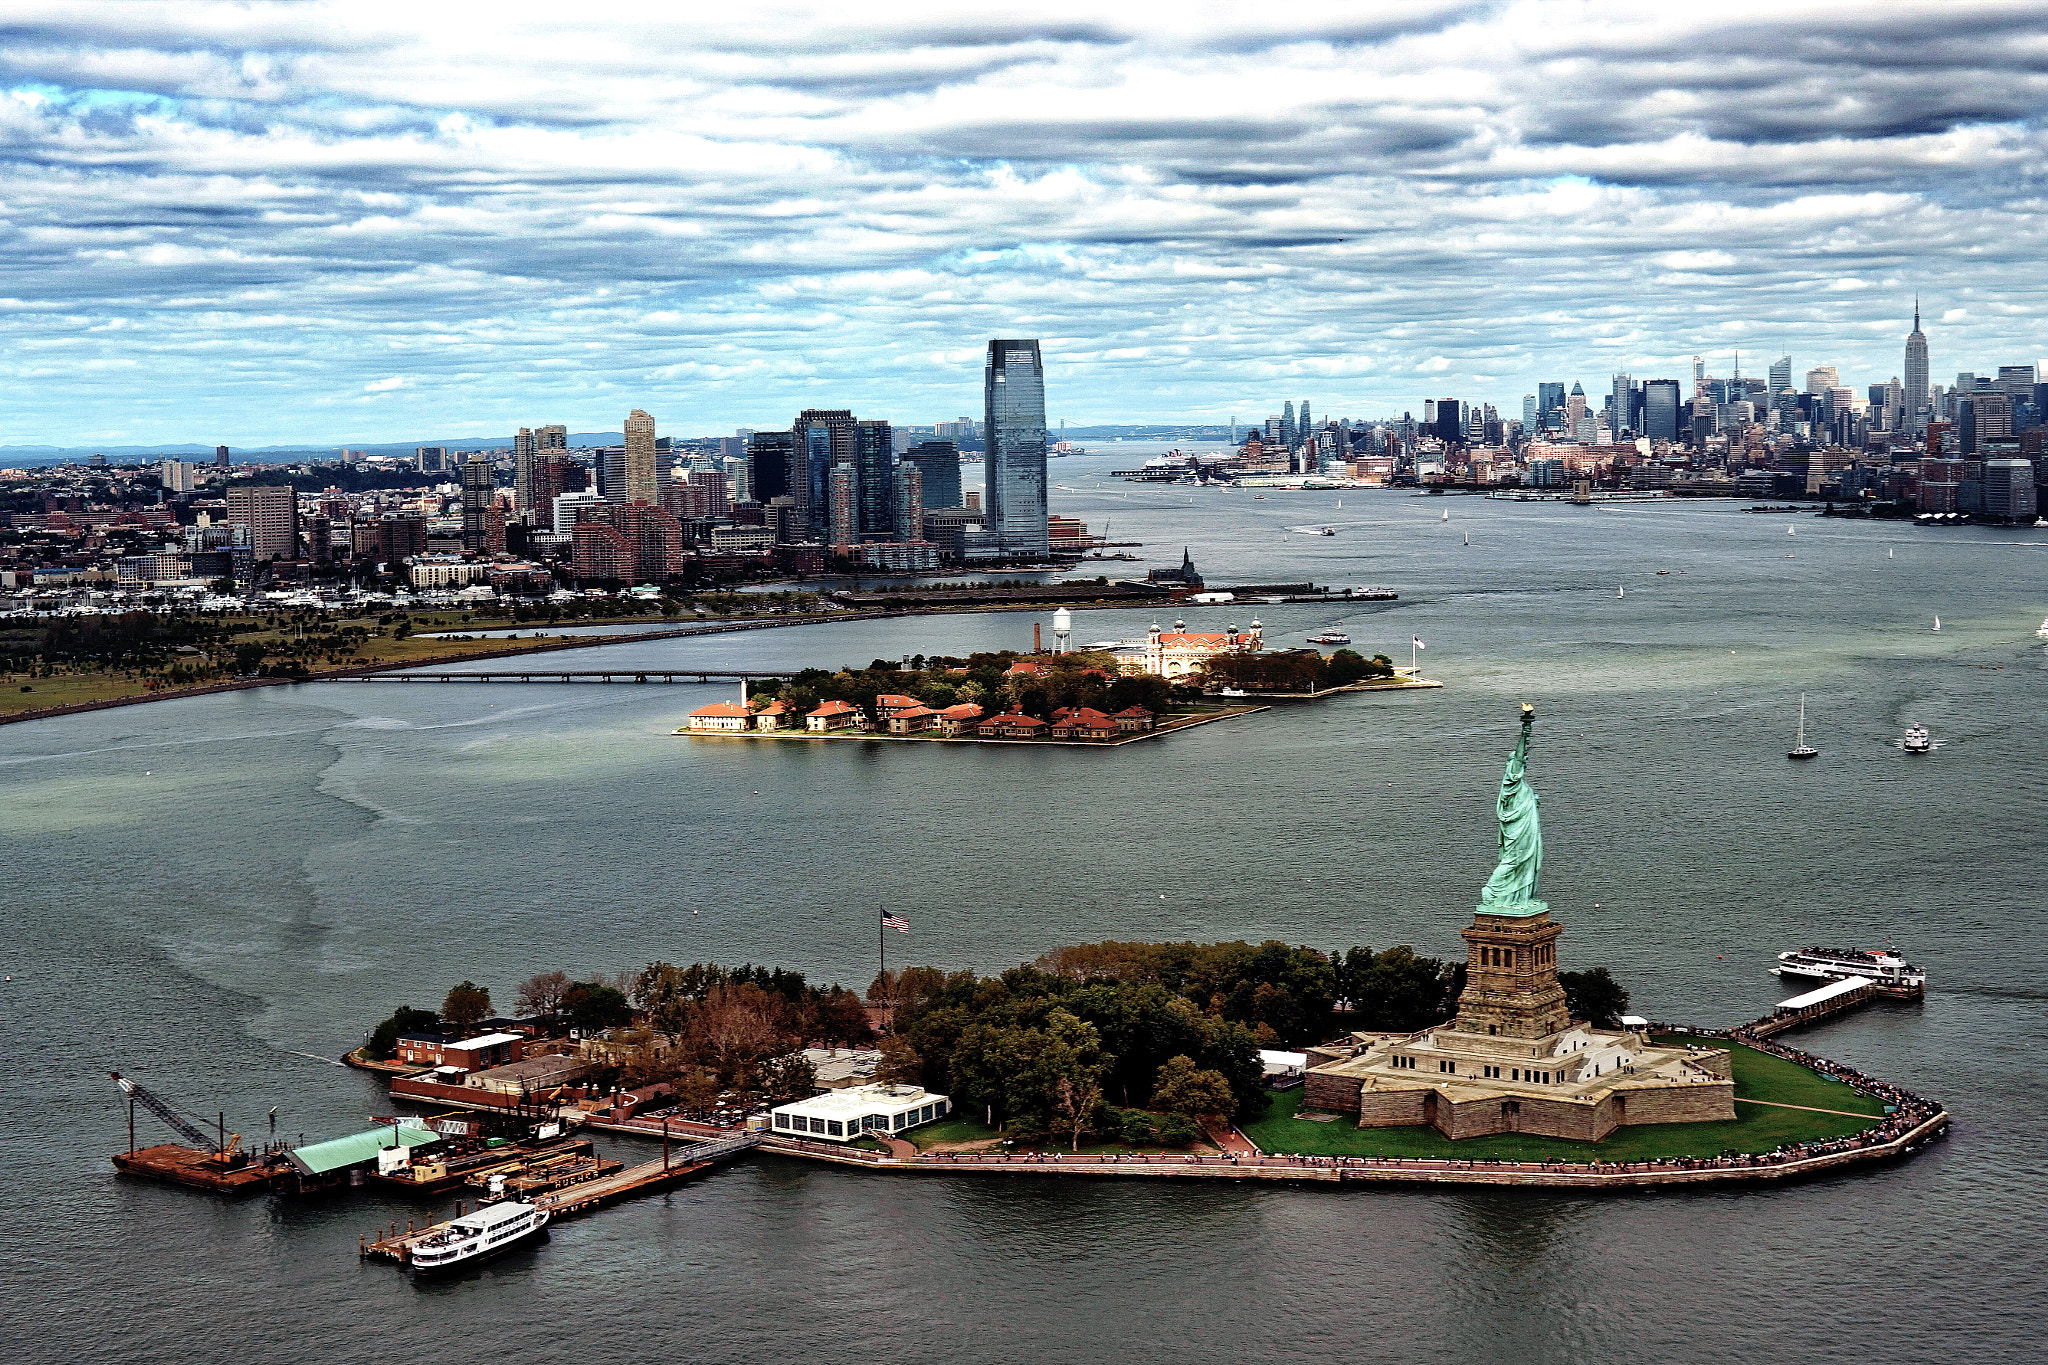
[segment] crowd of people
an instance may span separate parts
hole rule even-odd
[[[1785,1144],[1766,1152],[1657,1158],[1621,1162],[1353,1156],[1224,1151],[1217,1153],[1081,1153],[1050,1151],[963,1152],[919,1155],[917,1163],[957,1166],[1055,1165],[1060,1166],[1186,1166],[1326,1169],[1340,1173],[1346,1170],[1481,1171],[1508,1174],[1611,1176],[1705,1170],[1726,1171],[1780,1167],[1844,1153],[1891,1146],[1943,1112],[1937,1104],[1903,1088],[1865,1075],[1853,1067],[1779,1044],[1753,1030],[1770,1020],[1758,1020],[1731,1030],[1693,1030],[1694,1036],[1726,1039],[1791,1062],[1838,1081],[1889,1106],[1870,1128],[1852,1135],[1824,1140]],[[776,1144],[870,1161],[883,1161],[886,1153],[806,1140],[784,1139]]]

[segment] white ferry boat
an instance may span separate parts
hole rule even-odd
[[[1351,637],[1342,631],[1334,630],[1329,630],[1322,633],[1305,637],[1309,643],[1320,644],[1346,644],[1351,643]]]
[[[1917,993],[1924,989],[1925,974],[1894,948],[1875,950],[1847,950],[1810,947],[1779,954],[1774,974],[1802,977],[1826,981],[1838,981],[1853,976],[1869,979],[1881,989]]]
[[[429,1236],[410,1245],[408,1263],[417,1274],[441,1273],[493,1256],[544,1231],[550,1214],[532,1204],[519,1201],[505,1201],[486,1206],[438,1226]]]
[[[1901,746],[1905,752],[1918,754],[1931,752],[1933,745],[1928,731],[1923,726],[1913,725],[1905,731]]]

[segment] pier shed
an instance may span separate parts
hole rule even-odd
[[[1804,1020],[1820,1018],[1854,1006],[1870,998],[1874,991],[1874,984],[1868,977],[1850,976],[1778,1003],[1774,1012],[1777,1017]]]
[[[872,1133],[878,1135],[895,1134],[945,1116],[950,1110],[948,1096],[932,1094],[915,1085],[878,1084],[843,1088],[780,1106],[770,1110],[771,1132],[844,1142]]]
[[[445,1135],[432,1129],[407,1122],[379,1127],[346,1136],[295,1148],[288,1153],[288,1160],[302,1177],[318,1179],[343,1174],[357,1168],[371,1170],[392,1159],[379,1155],[393,1149],[406,1151],[442,1141]]]

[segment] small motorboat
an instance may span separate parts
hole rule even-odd
[[[1326,526],[1320,528],[1318,532],[1319,536],[1334,537],[1337,533],[1334,527]]]

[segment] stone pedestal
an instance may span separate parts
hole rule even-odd
[[[1562,1033],[1571,1025],[1563,991],[1558,979],[1556,944],[1563,927],[1550,919],[1547,908],[1527,914],[1476,913],[1473,924],[1460,932],[1468,945],[1467,984],[1461,996],[1454,1028],[1463,1033],[1529,1039],[1547,1038]]]

